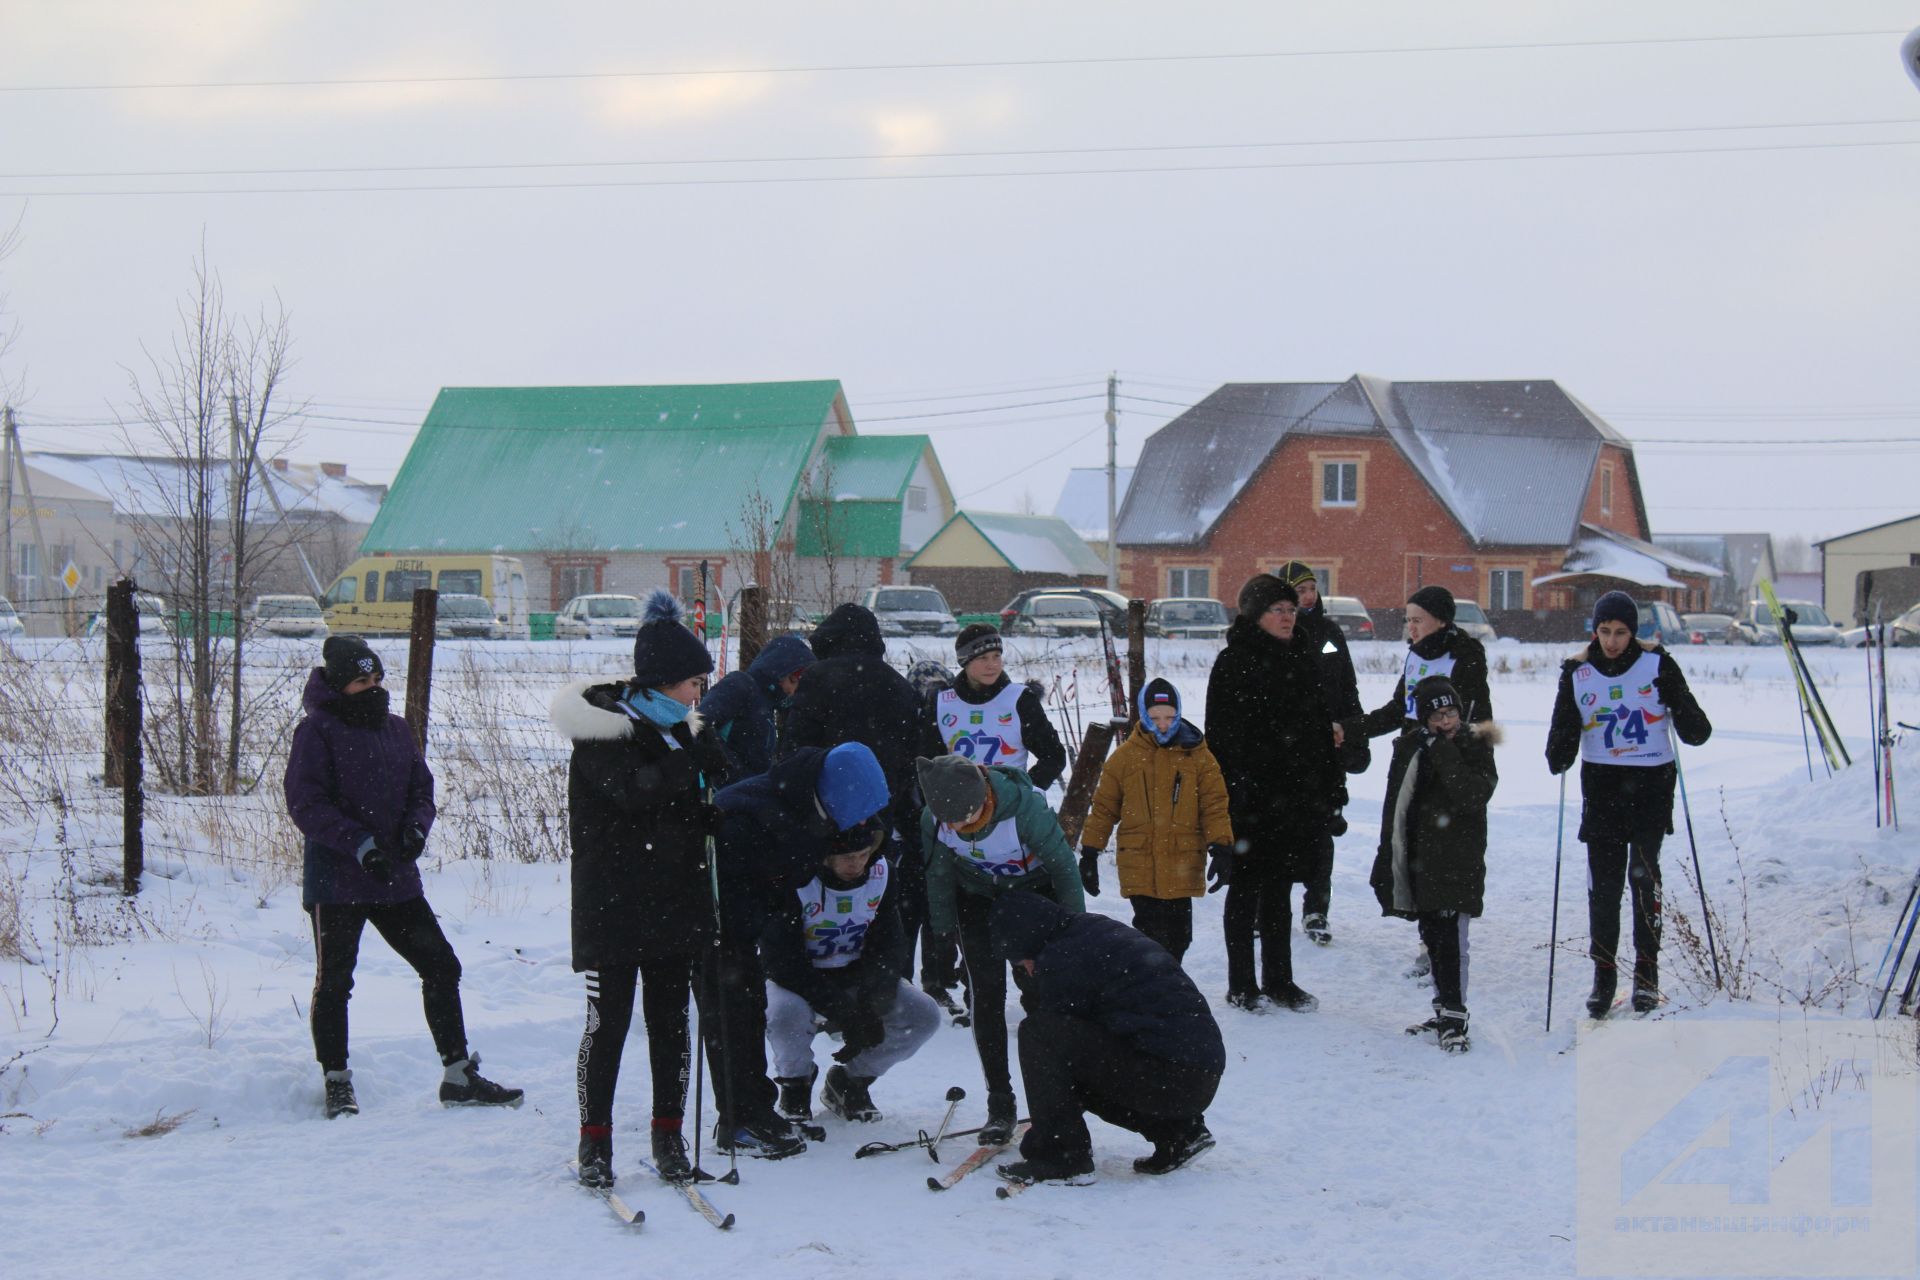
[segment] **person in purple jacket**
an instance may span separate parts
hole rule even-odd
[[[360,938],[368,922],[421,976],[426,1019],[445,1069],[439,1097],[444,1105],[520,1105],[524,1091],[501,1086],[479,1075],[479,1058],[467,1046],[459,990],[460,964],[426,900],[416,863],[435,818],[434,780],[404,719],[389,714],[381,661],[361,637],[343,634],[328,639],[303,694],[306,716],[294,732],[284,783],[289,814],[305,838],[302,902],[313,928],[317,975],[309,1014],[316,1055],[325,1075],[325,1112],[328,1118],[359,1113],[348,1067],[348,1007]]]

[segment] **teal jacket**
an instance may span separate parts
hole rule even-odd
[[[1020,877],[996,877],[969,864],[937,838],[940,823],[929,809],[923,809],[921,820],[922,847],[925,851],[930,928],[945,935],[956,931],[955,888],[988,898],[1011,889],[1040,887],[1050,883],[1054,899],[1072,913],[1084,912],[1084,896],[1075,858],[1051,809],[1023,771],[1005,766],[988,766],[985,770],[995,798],[995,820],[985,831],[998,831],[1006,822],[1013,822],[1023,850],[1038,857],[1041,866]]]

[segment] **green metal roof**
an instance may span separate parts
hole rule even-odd
[[[930,443],[929,436],[921,435],[845,436],[829,439],[823,449],[823,464],[831,469],[831,494],[821,494],[838,500],[855,499],[898,501],[903,497],[917,465]],[[820,473],[823,484],[827,477],[824,468]]]
[[[856,500],[824,504],[814,500],[803,500],[796,537],[796,553],[803,557],[820,556],[824,542],[830,539],[837,544],[837,553],[844,557],[896,558],[901,552],[902,503]],[[824,506],[829,510],[824,523],[820,513]]]
[[[780,513],[792,503],[816,438],[841,399],[838,380],[800,382],[629,387],[535,388],[448,388],[441,390],[362,545],[362,551],[620,550],[699,551],[731,546],[749,498],[757,490]]]
[[[921,549],[922,553],[936,545],[948,527],[962,520],[972,525],[1012,569],[1020,572],[1051,573],[1074,576],[1105,575],[1107,565],[1069,525],[1059,517],[959,510]],[[911,569],[919,553],[904,566]]]

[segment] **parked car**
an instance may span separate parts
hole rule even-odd
[[[1683,621],[1688,631],[1690,644],[1699,645],[1716,644],[1723,645],[1731,643],[1729,633],[1734,620],[1731,615],[1712,613],[1683,614]]]
[[[0,641],[9,641],[24,637],[25,633],[24,623],[18,616],[12,604],[7,598],[0,596]]]
[[[1330,596],[1324,598],[1325,613],[1341,630],[1348,641],[1376,639],[1375,628],[1369,612],[1360,599],[1353,597]]]
[[[1483,645],[1496,642],[1499,637],[1483,609],[1474,601],[1456,598],[1454,625],[1458,630],[1480,641]]]
[[[1125,636],[1128,624],[1129,599],[1120,593],[1099,588],[1068,586],[1029,589],[1018,593],[1000,612],[1002,630],[1009,628],[1018,615],[1027,610],[1028,603],[1039,595],[1077,595],[1090,600],[1107,619],[1110,629],[1117,635]]]
[[[1095,603],[1083,595],[1061,594],[1039,594],[1026,601],[1012,621],[1002,627],[1005,633],[1011,635],[1069,636],[1092,636],[1100,634],[1102,613]]]
[[[869,588],[859,602],[875,614],[883,635],[956,635],[960,629],[943,595],[935,588],[923,586],[886,586]]]
[[[1920,647],[1920,605],[1915,605],[1892,622],[1888,634],[1888,647]]]
[[[1149,605],[1145,620],[1146,632],[1149,636],[1194,639],[1223,639],[1232,619],[1225,605],[1215,599],[1182,597],[1153,600]]]
[[[1793,635],[1796,642],[1803,646],[1838,645],[1840,632],[1820,606],[1809,602],[1783,599],[1781,607],[1794,613]],[[1747,604],[1730,630],[1735,642],[1749,644],[1771,644],[1779,642],[1779,631],[1770,608],[1764,600],[1754,600]]]
[[[504,625],[496,618],[492,604],[483,596],[459,593],[439,594],[437,601],[436,634],[437,638],[466,638],[495,639],[504,633]]]
[[[1648,640],[1668,648],[1691,643],[1691,635],[1678,612],[1670,604],[1660,601],[1637,601],[1639,621],[1637,635],[1639,639]]]
[[[282,637],[327,638],[329,631],[320,605],[311,596],[292,594],[274,594],[257,597],[247,612],[246,622],[250,632]]]
[[[555,639],[633,638],[637,633],[643,606],[636,596],[616,594],[589,594],[570,598],[554,617],[553,632]]]
[[[151,593],[135,592],[134,599],[138,622],[138,633],[141,638],[171,635],[174,629],[174,616],[164,599]],[[89,622],[84,635],[89,638],[104,637],[106,629],[105,603]]]

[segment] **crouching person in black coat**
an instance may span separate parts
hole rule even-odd
[[[1019,1031],[1020,1062],[1032,1124],[1021,1144],[1022,1160],[1001,1166],[998,1173],[1009,1182],[1055,1181],[1079,1185],[1093,1181],[1092,1142],[1083,1117],[1086,1111],[1153,1140],[1154,1153],[1133,1162],[1136,1171],[1157,1175],[1181,1167],[1214,1144],[1203,1114],[1216,1093],[1226,1062],[1223,1040],[1205,1000],[1168,951],[1142,933],[1103,915],[1074,913],[1034,893],[1008,893],[994,903],[991,924],[994,949],[1024,974],[1022,1003],[1027,1012]]]
[[[1446,677],[1432,675],[1418,682],[1413,695],[1420,725],[1396,740],[1390,767],[1378,852],[1370,880],[1385,914],[1414,919],[1431,958],[1434,985],[1433,1016],[1408,1030],[1411,1035],[1434,1035],[1443,1050],[1464,1053],[1468,1048],[1466,996],[1469,920],[1481,915],[1484,893],[1488,803],[1498,782],[1493,753],[1500,735],[1494,723],[1463,724],[1459,693]]]
[[[941,1012],[933,999],[903,979],[908,959],[890,867],[880,852],[886,832],[878,823],[864,823],[830,838],[814,879],[784,899],[762,936],[761,952],[767,975],[767,1036],[782,1115],[799,1122],[811,1121],[811,1092],[818,1073],[811,1044],[818,1030],[838,1031],[843,1041],[822,1087],[824,1108],[845,1120],[867,1122],[883,1118],[870,1096],[870,1085],[892,1067],[912,1056],[940,1025]]]

